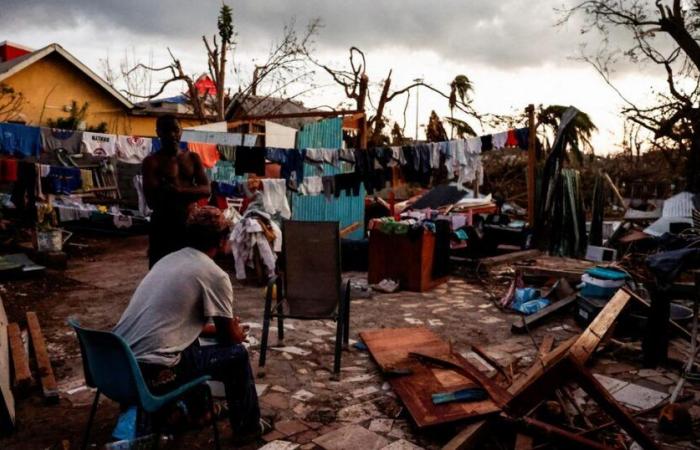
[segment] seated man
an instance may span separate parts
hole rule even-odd
[[[192,379],[206,374],[224,383],[230,421],[235,441],[247,441],[260,435],[263,431],[255,385],[246,349],[241,343],[246,340],[246,333],[233,311],[233,291],[229,276],[212,259],[225,245],[231,225],[217,208],[206,207],[192,212],[186,223],[187,247],[167,255],[157,262],[139,285],[114,330],[130,345],[153,392],[170,390]],[[200,346],[198,340],[209,318],[213,319],[218,345]]]

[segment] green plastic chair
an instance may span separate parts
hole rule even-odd
[[[84,435],[82,448],[87,449],[90,430],[97,409],[100,393],[122,405],[135,406],[149,414],[153,414],[165,406],[175,401],[193,388],[210,380],[210,376],[202,376],[187,383],[161,396],[156,396],[150,393],[137,362],[128,344],[119,336],[111,332],[87,329],[80,326],[76,319],[71,318],[68,322],[75,331],[79,341],[83,362],[86,384],[97,389]],[[219,450],[219,438],[211,392],[208,389],[208,399],[212,413],[212,422],[215,446]],[[159,437],[156,436],[156,446]]]

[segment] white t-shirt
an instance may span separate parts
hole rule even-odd
[[[208,318],[213,317],[233,318],[233,291],[229,276],[210,257],[198,250],[187,247],[166,256],[156,263],[138,286],[121,318],[115,327],[114,332],[122,337],[130,346],[139,362],[169,366],[175,366],[179,361],[181,352],[198,338]]]
[[[131,163],[140,163],[147,156],[151,153],[152,147],[152,139],[148,138],[133,136],[118,136],[116,141],[117,143],[117,156],[120,161]]]
[[[82,141],[84,150],[89,154],[96,156],[106,156],[111,157],[116,154],[116,135],[87,132],[83,132]]]

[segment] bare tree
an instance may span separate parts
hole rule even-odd
[[[380,83],[381,87],[377,103],[372,101],[369,86],[369,77],[366,72],[367,66],[364,52],[358,48],[353,46],[349,51],[349,69],[334,69],[313,59],[309,56],[312,62],[329,74],[335,83],[339,84],[344,90],[346,97],[355,102],[356,110],[365,111],[367,102],[374,106],[374,112],[367,120],[367,128],[370,130],[368,144],[379,144],[383,139],[382,134],[387,122],[385,111],[386,105],[396,98],[409,92],[418,87],[424,87],[448,100],[458,110],[474,118],[480,118],[473,108],[471,99],[466,94],[467,90],[463,91],[466,95],[452,96],[423,81],[417,81],[392,92],[391,87],[393,70],[389,70],[387,77]],[[463,74],[464,79],[468,80]]]
[[[101,70],[104,78],[108,83],[126,95],[130,101],[135,102],[143,98],[153,91],[153,72],[150,70],[130,70],[139,64],[149,67],[153,66],[153,55],[152,50],[149,54],[147,62],[143,63],[136,54],[135,50],[132,46],[131,52],[125,50],[123,56],[119,61],[117,67],[113,66],[109,56],[99,61]]]
[[[581,15],[584,19],[582,34],[597,30],[603,37],[603,48],[593,54],[583,48],[581,58],[592,65],[625,103],[622,112],[628,119],[649,133],[653,144],[686,154],[688,158],[686,188],[694,192],[700,192],[700,110],[698,106],[700,95],[700,0],[686,1],[612,0],[598,1],[588,0],[564,11],[561,22],[565,22],[575,15]],[[612,81],[612,74],[616,65],[624,60],[639,66],[650,63],[663,69],[665,76],[666,91],[657,93],[653,104],[644,106],[631,101]],[[611,38],[612,31],[626,31],[631,39],[631,44],[624,48],[617,48],[615,43],[621,40]]]
[[[0,82],[0,122],[17,119],[26,101],[22,93],[17,92],[11,87]]]

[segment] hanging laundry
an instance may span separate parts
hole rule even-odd
[[[17,179],[12,188],[11,197],[11,202],[15,205],[17,212],[21,215],[26,211],[31,219],[35,219],[36,209],[35,211],[36,191],[36,164],[25,160],[17,161]]]
[[[482,151],[489,151],[493,149],[493,146],[492,135],[488,134],[489,135],[485,135],[481,136],[482,146]]]
[[[326,198],[326,200],[330,200],[332,196],[336,191],[335,182],[335,176],[323,176],[322,179],[323,193]]]
[[[291,218],[291,212],[286,194],[286,180],[282,179],[262,179],[263,189],[263,193],[262,195],[265,211],[274,216],[278,214],[285,219]]]
[[[235,153],[236,147],[234,146],[219,144],[217,144],[217,148],[220,155],[220,159],[231,162],[235,162]]]
[[[392,160],[398,163],[398,164],[402,166],[406,164],[406,160],[403,151],[402,147],[396,146],[391,146],[390,150],[392,154]]]
[[[502,149],[505,147],[508,136],[508,132],[506,131],[507,132],[503,132],[497,133],[492,135],[493,149],[498,150]]]
[[[212,144],[196,142],[190,142],[186,145],[188,146],[188,150],[195,153],[199,156],[202,163],[206,168],[213,168],[220,159],[220,155],[216,144]]]
[[[94,156],[111,157],[115,156],[116,152],[116,136],[114,135],[88,132],[83,132],[82,137],[82,142],[83,150],[87,153]]]
[[[5,182],[16,182],[18,178],[18,160],[13,158],[4,158],[0,160],[0,181]]]
[[[252,134],[246,134],[244,135],[243,136],[243,141],[242,145],[246,147],[254,147],[257,145],[258,135]]]
[[[233,146],[238,146],[243,145],[243,136],[239,133],[229,133],[221,131],[183,130],[181,138],[182,141],[189,142],[189,141],[224,145]]]
[[[265,173],[265,159],[266,151],[264,147],[237,147],[236,152],[236,158],[235,171],[236,175],[243,175],[247,173],[252,173],[263,177]]]
[[[522,149],[529,149],[529,127],[521,128],[515,130],[516,137],[517,141],[517,146]]]
[[[355,154],[354,149],[342,148],[338,150],[338,154],[339,160],[340,160],[351,163],[355,163]]]
[[[265,145],[268,147],[291,148],[295,147],[297,129],[282,125],[269,121],[265,121]]]
[[[466,140],[452,140],[448,142],[448,149],[445,163],[448,174],[448,179],[454,178],[454,174],[460,171],[466,164],[466,158],[465,154]]]
[[[18,124],[0,123],[0,152],[7,154],[20,154],[26,156],[39,156],[41,149],[41,137],[39,128],[35,127],[30,127]]]
[[[334,194],[337,199],[343,191],[349,196],[358,196],[360,192],[360,186],[361,180],[359,175],[356,171],[352,173],[339,174],[334,175],[335,181],[335,189]]]
[[[48,177],[52,192],[56,194],[70,194],[74,191],[80,189],[82,185],[82,178],[80,169],[72,167],[65,167],[51,166]]]
[[[434,142],[429,144],[430,148],[430,165],[431,169],[436,169],[440,167],[441,149],[443,142]]]
[[[475,154],[480,154],[482,150],[482,141],[480,137],[471,137],[473,138],[468,138],[466,141],[466,146],[468,150],[468,153]]]
[[[313,196],[318,195],[323,191],[322,178],[319,176],[310,176],[304,178],[301,186],[299,190],[301,194],[306,195]]]
[[[81,152],[82,144],[82,131],[72,130],[67,130],[52,128],[40,128],[41,138],[41,143],[43,151],[64,151],[69,154],[78,154]]]
[[[133,185],[137,192],[138,198],[138,205],[139,213],[144,217],[149,217],[152,211],[149,207],[148,207],[143,190],[143,179],[142,175],[135,175],[133,178]]]
[[[83,191],[88,191],[94,189],[93,178],[93,174],[91,170],[87,169],[80,169],[82,187]]]
[[[270,161],[281,165],[286,163],[287,159],[287,149],[281,148],[274,148],[266,147],[266,159]]]
[[[507,131],[507,137],[506,144],[505,142],[506,147],[517,147],[518,145],[518,141],[516,135],[515,129],[511,129]]]
[[[295,189],[302,184],[304,175],[304,163],[306,150],[291,149],[286,152],[286,160],[282,162],[281,176],[289,181],[294,182],[291,184]]]
[[[135,164],[142,162],[145,157],[149,155],[152,149],[152,139],[148,138],[133,136],[118,136],[116,141],[117,157],[120,161]]]

